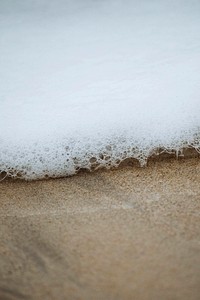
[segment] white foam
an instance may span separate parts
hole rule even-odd
[[[200,145],[200,2],[193,0],[188,1],[172,0],[113,1],[109,0],[101,1],[60,1],[49,1],[1,0],[0,5],[0,170],[11,176],[21,176],[27,179],[43,178],[47,175],[51,177],[71,175],[81,168],[91,169],[94,164],[107,167],[118,165],[124,158],[135,157],[143,163],[155,148],[173,149],[178,150],[191,145],[199,150]]]

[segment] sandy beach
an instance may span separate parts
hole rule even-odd
[[[151,161],[146,168],[133,167],[129,166],[116,170],[108,171],[101,171],[90,174],[85,173],[69,178],[32,182],[5,180],[0,183],[0,298],[4,300],[13,299],[32,299],[36,300],[53,299],[92,299],[125,299],[150,300],[154,299],[171,300],[198,300],[200,296],[200,162],[198,158],[176,160],[172,159],[160,161]]]
[[[200,83],[200,0],[100,0],[0,0],[0,300],[200,300]]]

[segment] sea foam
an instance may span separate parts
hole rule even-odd
[[[92,170],[96,168],[117,166],[127,158],[136,158],[143,166],[146,162],[147,158],[160,149],[179,153],[184,148],[192,147],[199,151],[200,147],[200,1],[160,0],[138,0],[71,1],[1,0],[0,5],[0,171],[10,176],[34,179],[72,175],[82,168]]]

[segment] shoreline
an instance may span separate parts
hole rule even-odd
[[[0,183],[5,180],[20,180],[29,182],[30,181],[36,181],[53,179],[68,178],[84,173],[95,173],[104,170],[104,171],[117,170],[129,166],[136,168],[143,168],[148,167],[149,163],[153,161],[157,162],[165,160],[174,159],[178,160],[194,158],[200,158],[200,150],[194,147],[190,147],[177,150],[174,149],[170,150],[163,149],[161,148],[152,150],[152,154],[146,158],[146,163],[143,165],[141,165],[139,160],[133,157],[129,157],[124,159],[116,166],[110,166],[102,165],[94,163],[90,168],[81,168],[75,173],[71,175],[55,176],[50,176],[46,174],[45,177],[29,179],[25,178],[23,174],[18,173],[18,176],[12,174],[8,175],[5,171],[0,171]]]

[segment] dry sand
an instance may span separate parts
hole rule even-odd
[[[33,182],[13,181],[7,180],[0,182],[0,299],[32,299],[37,300],[54,299],[114,300],[121,299],[152,300],[156,299],[181,300],[200,300],[200,159],[196,159],[155,161],[151,161],[147,168],[126,167],[122,169],[110,171],[102,171],[91,174],[81,174],[72,178]]]

